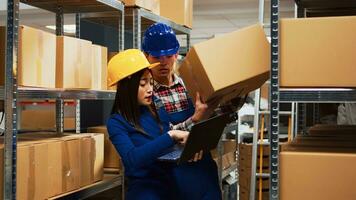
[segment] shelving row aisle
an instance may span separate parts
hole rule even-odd
[[[281,113],[280,108],[280,103],[329,103],[352,102],[356,102],[356,90],[352,88],[340,88],[334,85],[330,85],[331,88],[326,87],[322,88],[318,87],[314,89],[312,85],[297,87],[295,86],[291,88],[281,88],[281,86],[285,86],[285,72],[281,70],[281,54],[286,53],[282,56],[288,55],[282,47],[286,39],[282,37],[287,35],[285,32],[281,33],[281,21],[279,18],[279,0],[271,0],[271,79],[269,107],[270,111],[270,120],[269,124],[270,154],[269,173],[270,181],[269,185],[270,191],[270,199],[281,199],[280,192],[280,159],[279,137],[280,129],[279,118]],[[334,16],[347,15],[355,15],[356,1],[343,1],[339,2],[335,1],[295,0],[298,12],[298,17]],[[335,77],[335,79],[330,79],[330,82],[340,81]],[[309,76],[311,72],[305,71],[304,73]],[[318,74],[312,74],[317,79]],[[297,198],[290,196],[290,200]],[[294,75],[302,79],[301,77],[296,74]],[[287,67],[284,65],[283,70]],[[313,42],[309,40],[305,42]],[[311,191],[303,191],[307,193]],[[322,192],[327,194],[327,191]],[[306,80],[308,78],[302,77]]]

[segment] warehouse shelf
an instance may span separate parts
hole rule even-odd
[[[356,1],[352,0],[339,0],[341,1],[327,0],[320,1],[312,0],[295,0],[296,3],[300,14],[297,15],[300,17],[316,17],[337,16],[341,16],[356,15]]]
[[[122,175],[104,174],[103,180],[92,184],[73,191],[56,196],[47,199],[50,199],[48,200],[61,199],[61,200],[68,199],[84,199],[92,196],[112,188],[123,185],[122,184]]]
[[[80,134],[80,99],[114,99],[115,95],[114,91],[81,90],[51,89],[47,89],[20,87],[17,84],[17,80],[16,76],[17,72],[19,13],[19,1],[15,0],[8,0],[6,3],[7,10],[6,25],[7,23],[6,44],[5,87],[0,88],[0,98],[5,100],[4,108],[5,114],[4,155],[4,179],[2,180],[4,184],[4,199],[16,199],[17,156],[16,155],[18,126],[18,99],[56,99],[56,132],[64,132],[64,99],[70,99],[75,100],[76,109],[75,112],[76,132]],[[76,37],[80,37],[80,19],[82,13],[95,12],[116,12],[119,17],[116,19],[118,30],[118,49],[122,51],[124,44],[123,35],[124,37],[124,6],[122,2],[114,0],[83,0],[69,1],[47,0],[20,0],[20,2],[56,13],[56,36],[64,35],[63,27],[64,23],[63,15],[69,13],[76,14]],[[86,189],[84,193],[89,195],[101,190],[107,189],[116,184],[123,182],[123,175],[108,182],[104,181],[96,187],[90,187]]]
[[[337,0],[339,1],[331,0],[321,0],[323,1],[317,0],[295,0],[295,1],[298,6],[298,7],[302,7],[308,9],[336,9],[345,8],[349,9],[352,8],[356,8],[356,1],[350,0]]]
[[[270,150],[271,154],[270,159],[270,170],[269,174],[270,184],[270,199],[280,199],[279,193],[280,189],[279,182],[279,135],[280,131],[279,124],[279,116],[281,112],[280,110],[279,103],[283,102],[304,103],[324,103],[347,102],[356,102],[356,90],[349,88],[280,88],[279,82],[280,78],[279,67],[280,62],[279,57],[280,52],[279,23],[279,0],[271,0],[271,11],[270,15],[271,25],[271,75],[270,94],[269,105],[271,114],[269,122],[270,124],[269,136],[270,140]],[[297,17],[335,16],[350,15],[356,15],[356,1],[352,0],[343,0],[339,1],[327,0],[295,0],[297,6],[296,11]],[[304,106],[301,106],[301,110],[296,104],[297,113],[296,120],[300,123],[298,116],[305,116]],[[304,115],[298,113],[303,110]],[[304,117],[300,117],[304,121]]]
[[[289,89],[281,88],[280,91],[280,102],[292,102],[315,103],[328,103],[349,102],[356,102],[356,89],[344,88],[303,88]]]
[[[69,1],[47,0],[40,0],[42,1],[34,0],[20,0],[20,2],[52,12],[57,12],[59,7],[61,7],[63,13],[79,13],[94,12],[111,11],[124,10],[124,6],[122,2],[115,0],[83,0]]]
[[[18,87],[18,98],[21,99],[81,99],[102,100],[104,99],[111,100],[115,99],[115,91],[100,90],[96,90],[70,89],[54,89],[38,88],[22,87]],[[4,88],[0,86],[0,99],[4,99],[3,92]]]
[[[190,34],[191,29],[184,26],[178,24],[168,19],[158,15],[145,9],[137,7],[125,7],[125,28],[132,29],[132,23],[130,23],[130,21],[134,15],[133,13],[136,12],[142,17],[141,22],[141,30],[144,31],[152,24],[157,22],[161,22],[166,24],[170,26],[175,30],[176,34]]]
[[[184,50],[189,50],[190,44],[190,37],[191,29],[184,26],[176,23],[163,17],[142,8],[136,7],[125,7],[125,32],[132,32],[133,36],[132,47],[135,48],[141,49],[141,42],[142,34],[148,27],[154,23],[161,22],[171,26],[177,35],[186,35],[186,46],[182,45],[181,46],[180,54],[185,54]]]
[[[152,24],[157,22],[161,22],[166,24],[170,26],[175,30],[176,34],[190,34],[191,29],[184,26],[178,24],[168,19],[151,12],[143,8],[137,7],[125,7],[125,28],[128,30],[132,30],[133,26],[132,19],[134,15],[133,13],[136,12],[140,14],[141,20],[141,32],[143,32]],[[90,19],[99,23],[108,24],[111,26],[117,26],[117,21],[118,13],[116,12],[101,12],[95,11],[97,12],[88,13],[84,13],[80,16],[85,19]]]

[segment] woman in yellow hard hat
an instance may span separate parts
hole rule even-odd
[[[169,119],[153,106],[153,80],[150,70],[158,64],[150,64],[142,52],[136,49],[130,49],[119,53],[112,58],[108,65],[108,82],[110,86],[117,86],[116,96],[111,115],[107,123],[107,128],[111,141],[120,155],[125,168],[125,175],[128,179],[128,189],[126,195],[126,199],[138,200],[145,199],[159,200],[176,198],[175,183],[171,175],[171,171],[173,167],[171,164],[157,161],[158,157],[177,142],[184,144],[189,133],[185,131],[173,130],[169,131]]]

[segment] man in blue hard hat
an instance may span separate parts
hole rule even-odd
[[[182,79],[175,73],[173,68],[178,56],[179,44],[175,34],[171,27],[162,23],[155,23],[148,28],[145,32],[142,45],[142,49],[145,53],[150,63],[155,63],[160,62],[161,65],[151,70],[155,81],[154,86],[154,94],[156,97],[155,104],[157,108],[164,107],[169,115],[173,129],[190,130],[193,124],[201,120],[209,111],[208,105],[200,100],[198,93],[194,105],[188,94]],[[191,161],[195,161],[177,166],[174,170],[174,174],[180,195],[180,199],[199,200],[217,200],[221,199],[221,191],[219,185],[216,162],[212,159],[210,152],[203,153],[198,153]]]

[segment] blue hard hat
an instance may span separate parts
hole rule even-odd
[[[165,24],[161,23],[156,23],[152,25],[145,31],[143,40],[142,45],[142,49],[144,52],[149,54],[153,56],[165,56],[172,55],[177,53],[180,47],[178,41],[174,32],[171,27]]]

